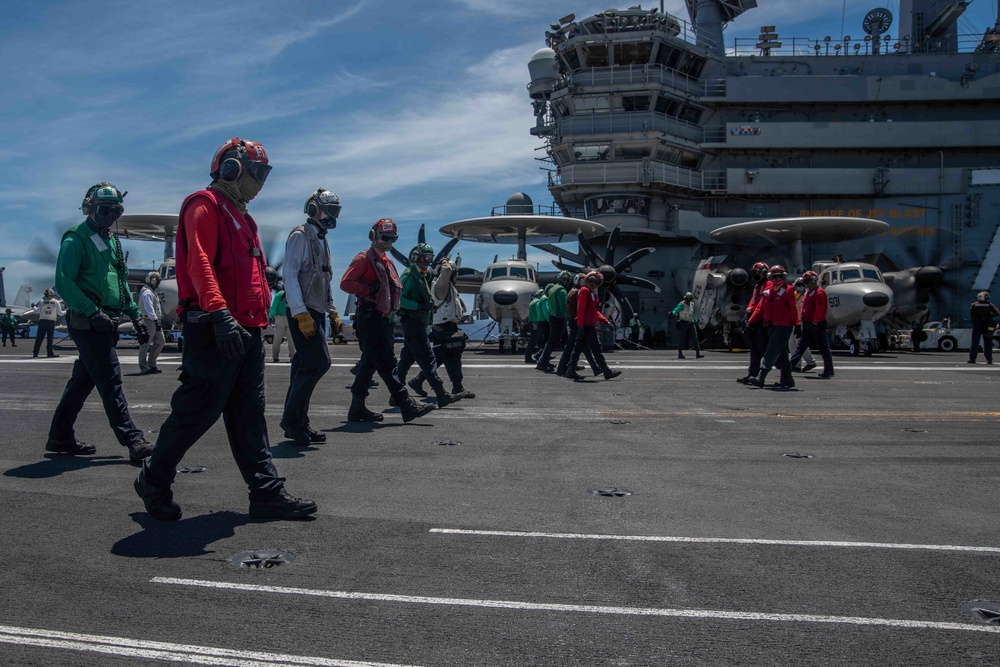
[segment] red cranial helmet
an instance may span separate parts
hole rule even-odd
[[[595,287],[600,286],[604,281],[603,275],[598,271],[592,271],[587,274],[586,275],[585,279],[588,286]]]
[[[775,265],[770,268],[768,276],[773,279],[778,278],[784,279],[786,275],[786,271],[784,267],[780,265]]]
[[[248,141],[235,137],[222,144],[216,152],[213,158],[210,175],[214,179],[221,179],[227,181],[236,181],[245,173],[249,173],[258,183],[263,183],[272,167],[268,164],[268,157],[262,145],[256,142]]]
[[[818,280],[818,276],[816,272],[812,271],[806,271],[802,276],[802,280],[807,283],[814,282]]]
[[[760,282],[767,275],[769,268],[767,264],[763,262],[757,262],[752,266],[751,273],[755,281]]]

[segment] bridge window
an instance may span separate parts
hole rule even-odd
[[[627,95],[621,97],[622,105],[622,109],[627,112],[636,111],[648,111],[650,107],[650,95]]]
[[[649,198],[631,195],[612,195],[589,198],[585,203],[585,212],[588,217],[598,215],[620,215],[624,214],[645,215],[649,207]]]
[[[618,65],[644,65],[649,63],[652,49],[652,42],[633,42],[625,43],[615,44],[614,48],[615,62]]]
[[[610,101],[608,97],[585,97],[575,99],[575,105],[578,114],[583,113],[606,113],[610,112]]]
[[[607,43],[603,44],[589,44],[584,46],[585,62],[585,67],[605,67],[609,66],[609,51]]]
[[[574,153],[575,161],[579,162],[594,161],[604,161],[610,159],[610,145],[606,144],[595,144],[593,145],[578,145],[574,147]]]

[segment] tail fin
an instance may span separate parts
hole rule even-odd
[[[24,308],[31,308],[30,295],[33,289],[28,285],[22,283],[14,300],[11,305],[14,306]]]

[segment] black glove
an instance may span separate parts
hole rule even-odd
[[[108,315],[102,310],[95,311],[95,313],[88,317],[91,327],[95,332],[102,333],[112,333],[116,328],[114,323]]]
[[[802,326],[800,325],[794,325],[793,330],[794,336],[797,337],[801,337],[802,335]]]
[[[148,329],[141,320],[131,320],[136,333],[137,339],[140,345],[145,345],[149,343],[150,337]]]
[[[370,295],[373,296],[377,294],[380,290],[381,286],[379,281],[376,281],[370,284]]]
[[[228,309],[222,309],[210,313],[210,320],[212,324],[217,346],[226,358],[233,359],[241,357],[245,352],[244,337],[249,338],[249,333],[239,325]]]
[[[743,333],[751,340],[755,338],[757,334],[757,327],[749,322],[744,325]]]
[[[158,320],[154,320],[155,330],[158,331],[162,331],[162,323]]]

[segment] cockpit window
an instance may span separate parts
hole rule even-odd
[[[862,279],[862,274],[860,269],[845,269],[840,272],[840,282],[846,282],[857,281]]]
[[[515,278],[527,280],[528,278],[528,271],[527,267],[515,267],[511,266],[510,269],[510,277]]]
[[[489,274],[486,280],[492,280],[505,277],[507,276],[507,267],[497,267],[489,270]]]
[[[877,281],[882,282],[882,278],[878,270],[874,269],[863,269],[863,274],[865,279]]]

